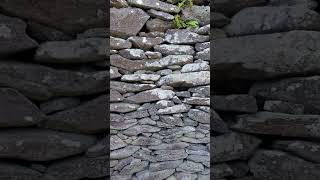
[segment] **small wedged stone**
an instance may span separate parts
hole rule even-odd
[[[228,133],[223,135],[211,137],[210,143],[213,150],[210,155],[211,161],[213,163],[223,162],[227,161],[238,160],[240,159],[245,160],[249,157],[251,156],[254,151],[259,145],[261,142],[261,140],[253,136],[244,134],[237,133],[231,132],[233,133]]]
[[[107,71],[88,72],[61,70],[54,69],[46,66],[31,64],[25,64],[14,62],[0,62],[0,85],[13,88],[17,90],[24,95],[33,100],[43,101],[49,99],[53,97],[66,96],[73,96],[88,95],[103,92],[106,90],[107,82],[106,80],[109,76]]]
[[[276,81],[271,82],[257,83],[252,86],[249,93],[251,95],[265,99],[285,101],[291,103],[300,104],[304,105],[304,112],[308,114],[320,114],[320,99],[319,95],[320,89],[319,90],[320,84],[320,76],[309,76],[311,77],[292,78],[284,79]]]
[[[111,103],[110,106],[110,112],[124,113],[131,112],[137,110],[140,106],[136,104],[126,103]]]
[[[160,79],[157,83],[157,85],[168,85],[174,87],[190,87],[201,86],[210,84],[210,71],[202,71],[198,72],[194,72],[177,74],[171,74],[160,78]]]
[[[255,114],[241,115],[237,115],[237,123],[231,128],[244,132],[257,134],[274,135],[291,137],[320,138],[320,115],[294,115],[281,113],[263,112],[259,112]]]
[[[79,157],[75,157],[58,161],[50,165],[45,173],[46,176],[50,176],[58,179],[65,180],[76,180],[84,178],[95,178],[104,177],[109,175],[109,158],[106,156],[95,157],[93,158],[82,156],[77,156]]]
[[[118,149],[110,152],[110,159],[124,159],[131,156],[132,155],[141,148],[138,146],[127,146],[121,149]]]
[[[54,112],[61,111],[67,109],[73,108],[81,104],[80,99],[72,97],[66,97],[64,98],[59,98],[51,100],[48,101],[40,104],[40,110],[46,114],[49,114]]]
[[[256,103],[256,98],[252,96],[243,94],[234,94],[232,95],[223,96],[221,95],[217,95],[213,96],[212,100],[213,108],[218,111],[231,111],[245,113],[254,113],[258,111],[257,102]]]
[[[298,140],[277,140],[273,142],[272,146],[273,148],[282,150],[288,152],[292,153],[308,161],[319,163],[320,161],[320,144],[315,142],[311,142]]]
[[[39,108],[28,99],[21,94],[17,91],[13,89],[7,88],[0,88],[0,107],[4,107],[0,109],[0,117],[2,117],[0,120],[0,127],[2,128],[15,127],[22,127],[31,126],[36,124],[44,120],[45,120],[45,115],[39,109]]]
[[[171,90],[164,90],[160,88],[157,88],[155,89],[144,91],[134,95],[127,98],[126,99],[131,102],[136,103],[143,103],[157,101],[162,100],[166,100],[171,99],[174,97],[175,93]]]
[[[106,127],[107,122],[106,113],[107,105],[106,103],[108,99],[107,95],[102,95],[94,99],[84,103],[74,108],[69,109],[55,113],[49,116],[47,121],[46,121],[39,125],[47,128],[61,130],[69,132],[86,133],[97,133],[105,131],[109,127]]]
[[[120,138],[116,135],[112,135],[111,137],[110,135],[110,149],[111,151],[114,150],[122,148],[128,145]]]
[[[209,24],[207,25],[206,25],[197,29],[196,32],[197,33],[201,35],[209,35],[210,33],[210,24]]]
[[[106,55],[105,51],[107,47],[107,42],[105,38],[87,38],[89,39],[84,39],[68,41],[52,41],[46,42],[40,45],[36,52],[35,57],[35,61],[45,63],[55,63],[59,64],[76,63],[86,63],[91,62],[102,61],[106,59]]]
[[[206,61],[210,61],[210,48],[206,48],[208,49],[205,49],[202,51],[196,53],[195,59],[198,59]]]
[[[284,152],[272,150],[258,150],[253,156],[250,160],[249,163],[250,170],[253,174],[255,178],[262,180],[266,180],[270,179],[277,180],[300,180],[304,179],[313,180],[317,180],[320,175],[320,165],[312,163],[291,155]]]
[[[183,101],[183,103],[194,105],[205,106],[210,106],[210,98],[195,97],[191,97],[189,98],[185,98]]]
[[[129,5],[130,5],[138,7],[145,9],[153,9],[162,11],[170,13],[179,13],[180,9],[175,5],[158,0],[127,0]]]
[[[30,128],[29,129],[15,130],[3,130],[0,132],[1,136],[0,141],[0,158],[9,158],[25,160],[32,161],[47,161],[59,159],[74,155],[76,155],[86,151],[90,146],[94,145],[96,138],[92,136],[76,134],[47,130]]]
[[[161,121],[167,124],[177,126],[183,126],[184,124],[181,118],[180,117],[176,117],[167,115],[161,115],[160,118]]]
[[[279,32],[286,31],[303,29],[304,30],[320,30],[320,15],[316,12],[307,8],[296,7],[294,6],[292,7],[255,7],[247,8],[241,11],[234,16],[233,17],[230,24],[226,27],[226,31],[229,35],[234,36],[254,34],[258,34]],[[303,19],[303,21],[300,20]]]
[[[141,37],[135,36],[137,37],[131,37],[128,39],[131,43],[132,41],[133,46],[140,49],[147,50],[145,51],[149,50],[155,46],[160,44],[164,41],[163,38],[159,37],[154,37],[156,38],[150,37]]]
[[[119,9],[115,8],[111,8],[110,11],[110,30],[111,36],[124,38],[128,38],[128,37],[137,35],[138,33],[142,28],[150,17],[148,14],[141,9],[137,8],[121,8]]]
[[[201,26],[205,26],[204,25],[210,24],[210,6],[200,6],[194,5],[190,8],[186,8],[182,10],[182,17],[186,19],[190,19],[197,20]]]
[[[110,79],[113,80],[111,79],[116,79],[122,76],[119,72],[118,69],[119,68],[113,67],[111,65],[110,70]]]
[[[193,44],[209,41],[209,36],[200,35],[191,31],[187,29],[180,30],[178,29],[171,29],[167,31],[165,35],[165,41],[172,44]]]
[[[0,15],[0,36],[1,40],[0,45],[0,54],[1,56],[6,55],[4,56],[8,55],[28,50],[36,48],[38,44],[35,40],[31,39],[26,33],[26,28],[27,26],[25,22],[17,18],[10,17],[2,15]]]
[[[109,98],[110,102],[119,102],[123,101],[124,98],[123,97],[119,92],[113,89],[110,89],[110,100]]]
[[[160,44],[162,45],[158,45],[154,46],[154,50],[163,54],[164,55],[193,55],[195,52],[193,46],[186,45],[182,45],[166,44]]]
[[[202,51],[208,48],[210,48],[210,42],[205,42],[201,43],[197,43],[195,46],[196,51]]]
[[[114,37],[110,37],[110,49],[114,50],[129,49],[132,47],[132,43],[130,41],[123,39]]]

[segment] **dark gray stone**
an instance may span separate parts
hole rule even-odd
[[[236,94],[232,95],[229,95],[225,96],[217,95],[213,96],[212,100],[213,104],[213,108],[218,111],[230,111],[246,113],[254,113],[258,111],[257,103],[255,97],[243,94],[234,95]]]
[[[49,114],[55,112],[60,111],[71,108],[78,106],[80,104],[80,100],[78,98],[70,97],[66,97],[64,98],[59,98],[48,101],[41,104],[40,103],[40,107],[41,111],[47,114]]]

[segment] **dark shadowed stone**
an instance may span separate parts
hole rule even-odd
[[[277,81],[272,82],[258,83],[254,84],[250,90],[250,94],[264,99],[279,100],[294,103],[300,104],[304,105],[304,109],[305,113],[320,114],[320,95],[319,97],[320,91],[320,76],[311,76],[313,77],[293,78],[285,79]]]
[[[209,36],[200,35],[191,31],[187,29],[179,30],[181,29],[171,29],[166,32],[165,37],[166,42],[173,44],[193,44],[209,41]]]
[[[124,99],[122,95],[117,91],[113,89],[110,89],[110,102],[119,102],[123,100]]]
[[[84,39],[68,41],[56,41],[46,42],[40,45],[36,52],[35,57],[35,61],[39,62],[50,63],[57,63],[61,64],[68,63],[83,63],[101,61],[106,60],[107,40],[104,38],[87,38],[89,39]]]
[[[164,41],[163,38],[159,37],[154,37],[156,38],[150,37],[131,37],[128,39],[131,43],[132,41],[133,46],[137,48],[145,50],[149,50],[155,46],[160,44]]]
[[[265,101],[263,109],[266,111],[275,112],[290,114],[303,114],[304,112],[304,105],[300,104],[296,104],[283,101],[275,100],[268,100],[270,101]]]
[[[72,97],[66,97],[64,98],[59,98],[48,101],[41,104],[40,103],[40,107],[41,111],[47,114],[71,108],[78,106],[80,103],[80,99]]]
[[[109,136],[106,137],[100,140],[94,145],[87,149],[86,156],[90,157],[94,157],[103,156],[109,154],[109,148],[110,150],[114,148],[113,144],[117,143],[117,147],[122,146],[124,147],[125,142],[122,142],[118,139],[114,138],[113,140],[112,135],[109,140]],[[116,141],[118,140],[120,141]]]
[[[211,12],[211,21],[213,25],[214,28],[221,28],[230,23],[230,19],[224,15],[220,13],[215,12]]]
[[[196,72],[177,74],[171,74],[163,77],[156,83],[159,85],[168,85],[174,87],[191,87],[205,85],[210,84],[210,72],[208,71],[199,71],[201,72]]]
[[[109,16],[107,14],[108,10],[107,9],[105,0],[89,1],[80,1],[76,3],[72,0],[58,1],[44,0],[36,2],[29,0],[9,0],[11,1],[2,0],[0,4],[0,8],[8,14],[20,17],[24,19],[30,20],[52,27],[56,28],[68,33],[74,33],[81,32],[88,29],[98,27],[105,27],[106,22]]]
[[[190,19],[196,20],[200,23],[198,24],[202,26],[209,24],[210,24],[210,6],[199,6],[195,5],[190,8],[186,8],[182,10],[182,17],[189,20]]]
[[[305,30],[320,30],[320,15],[316,12],[312,10],[306,8],[296,7],[252,7],[243,10],[238,13],[233,17],[231,22],[226,28],[227,33],[232,36],[267,33],[279,32],[283,31],[298,30],[302,29]],[[300,20],[303,19],[303,21]]]
[[[240,160],[238,159],[246,160],[254,151],[259,145],[262,141],[253,136],[244,134],[234,133],[228,133],[223,135],[212,137],[211,138],[210,143],[213,150],[210,155],[211,159],[211,162],[215,163],[234,160]]]
[[[210,118],[210,123],[212,126],[212,130],[220,133],[225,133],[229,131],[228,125],[224,122],[218,114],[212,109],[211,111]]]
[[[81,153],[87,150],[91,146],[95,143],[96,139],[95,137],[91,136],[59,132],[49,130],[33,129],[25,129],[21,130],[3,130],[0,132],[1,136],[0,137],[0,158],[8,158],[21,159],[31,161],[46,161],[58,159]]]
[[[175,5],[171,4],[158,0],[127,0],[129,4],[130,5],[146,9],[153,9],[162,11],[170,13],[177,13],[181,10]]]
[[[246,175],[249,171],[249,167],[246,161],[232,161],[234,162],[229,162],[228,165],[232,170],[233,171],[232,176],[235,177],[242,177]]]
[[[110,28],[111,36],[118,37],[127,38],[130,36],[134,36],[138,34],[138,33],[150,17],[147,13],[140,9],[136,8],[120,8],[122,9],[111,8],[110,11]]]
[[[293,137],[313,137],[320,138],[320,115],[295,115],[279,113],[265,112],[259,112],[255,114],[241,115],[237,116],[237,123],[231,128],[241,131],[251,133],[260,134],[273,135]]]
[[[233,175],[233,172],[229,165],[225,163],[220,163],[222,164],[215,164],[211,165],[211,177],[215,179],[217,178],[221,178],[226,177]]]
[[[294,6],[305,7],[310,9],[314,9],[318,6],[318,2],[315,0],[269,0],[269,1],[268,5],[273,6]]]
[[[114,37],[110,37],[110,49],[118,50],[123,49],[130,49],[132,47],[132,43],[130,41],[119,38]]]
[[[77,35],[77,39],[95,38],[109,38],[109,28],[92,28],[94,29],[89,29],[85,31],[84,32]],[[108,42],[108,39],[107,40]]]
[[[218,111],[231,111],[247,113],[253,113],[257,112],[258,109],[255,97],[247,95],[241,94],[237,94],[239,95],[229,95],[225,96],[217,95],[213,96],[212,100],[213,104],[213,108]]]
[[[154,19],[151,19],[147,21],[146,26],[148,30],[152,32],[154,31],[165,32],[169,29],[174,28],[174,26],[173,22],[169,21],[164,21],[160,19],[156,19],[158,18]]]
[[[212,38],[213,40],[218,39],[226,38],[227,36],[226,32],[224,30],[215,28],[216,29],[211,29]]]
[[[313,31],[293,31],[286,33],[279,33],[263,35],[254,35],[235,38],[216,39],[214,44],[215,50],[215,57],[212,63],[214,76],[218,79],[236,79],[259,80],[279,77],[287,75],[295,76],[300,75],[313,74],[319,71],[320,67],[319,61],[317,60],[320,55],[320,51],[315,50],[320,47],[320,33]]]
[[[1,162],[0,165],[0,170],[1,178],[4,180],[28,180],[41,179],[41,173],[37,171],[31,169],[17,164],[5,162]]]
[[[54,28],[43,25],[32,21],[31,20],[28,24],[27,31],[30,36],[36,39],[41,42],[48,41],[65,41],[73,39],[71,38],[73,37],[65,33]]]
[[[250,169],[254,176],[256,178],[260,180],[302,180],[306,179],[311,180],[317,180],[320,176],[320,166],[291,155],[280,151],[268,150],[261,150],[256,152],[252,158],[249,163]]]
[[[26,23],[19,19],[6,16],[0,14],[0,40],[1,38],[0,45],[0,55],[7,55],[12,54],[23,51],[32,49],[37,47],[38,46],[37,42],[31,39],[26,33]],[[4,2],[0,2],[1,5]]]
[[[43,127],[60,130],[73,132],[88,133],[95,133],[104,132],[108,127],[106,126],[107,122],[106,114],[107,106],[107,101],[108,99],[106,95],[101,95],[101,96],[89,101],[82,104],[77,107],[63,111],[59,112],[49,116],[47,121],[42,124]]]
[[[245,0],[247,1],[239,0],[215,0],[214,4],[214,8],[212,8],[212,10],[220,12],[229,16],[231,16],[233,15],[242,9],[244,9],[248,7],[259,6],[265,5],[267,1],[268,0]]]
[[[0,123],[0,127],[21,127],[34,125],[45,119],[45,118],[44,114],[40,111],[38,107],[35,105],[29,100],[17,91],[13,89],[5,88],[1,88],[0,91],[0,108],[0,118],[1,116]]]
[[[103,92],[106,90],[108,74],[110,74],[106,71],[92,72],[81,72],[62,70],[58,70],[54,69],[44,66],[40,65],[24,64],[13,62],[0,62],[0,85],[14,88],[18,90],[23,94],[31,99],[38,100],[46,100],[52,97],[59,96],[74,96],[94,94],[96,93]]]
[[[77,180],[83,178],[95,178],[104,177],[108,175],[109,175],[109,158],[106,156],[91,158],[83,156],[78,156],[80,157],[76,157],[63,160],[55,162],[49,166],[45,174],[45,175],[50,176],[57,178],[61,180]]]
[[[131,96],[127,98],[125,98],[131,102],[136,103],[143,103],[156,101],[161,100],[171,99],[173,98],[175,94],[173,91],[169,90],[164,90],[160,88],[156,88],[156,89],[149,90],[141,92],[135,95]]]
[[[301,157],[306,160],[309,161],[317,163],[320,163],[320,144],[315,142],[302,141],[298,140],[286,140],[288,141],[283,140],[279,140],[274,142],[273,143],[273,148],[280,149],[285,151],[290,152],[296,155]]]
[[[123,94],[126,93],[139,92],[151,89],[156,88],[156,85],[152,84],[138,84],[128,83],[116,81],[111,81],[110,84],[110,88],[116,90],[121,93]]]

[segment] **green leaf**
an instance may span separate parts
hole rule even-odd
[[[200,27],[199,26],[199,25],[198,21],[194,20],[188,20],[186,23],[187,27],[196,28]]]

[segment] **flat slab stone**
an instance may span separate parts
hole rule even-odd
[[[230,111],[246,113],[254,113],[258,111],[257,102],[256,103],[256,98],[252,96],[243,94],[235,94],[233,95],[229,95],[225,96],[217,95],[213,96],[212,103],[213,101],[213,107],[215,110],[222,111]]]
[[[263,180],[271,179],[276,180],[299,180],[304,179],[313,180],[317,180],[320,175],[320,167],[316,164],[306,161],[300,158],[296,157],[284,152],[271,150],[261,150],[256,152],[252,158],[249,163],[250,170],[253,174],[255,178]]]
[[[75,107],[81,104],[80,99],[72,97],[61,97],[63,98],[58,98],[50,100],[41,104],[40,105],[40,110],[45,113],[48,114],[67,109]]]
[[[74,63],[84,63],[100,61],[106,61],[106,52],[105,52],[108,47],[107,42],[105,38],[86,38],[88,39],[83,39],[67,41],[52,41],[46,42],[40,45],[36,52],[35,57],[35,61],[45,63],[55,63],[59,64]]]
[[[107,83],[106,79],[108,78],[108,71],[88,72],[82,72],[62,70],[53,69],[46,66],[30,64],[24,64],[13,62],[0,62],[0,74],[3,78],[0,79],[0,85],[16,89],[24,95],[29,98],[33,100],[43,101],[53,97],[62,96],[74,96],[95,94],[106,90]]]
[[[241,11],[232,17],[231,23],[226,27],[226,31],[229,35],[234,36],[253,34],[257,34],[270,33],[302,29],[307,30],[320,30],[320,15],[316,12],[307,8],[302,8],[299,6],[286,7],[284,6],[282,7],[253,7],[247,8]],[[304,19],[304,21],[299,21],[300,19]]]
[[[279,113],[265,112],[259,112],[255,114],[241,115],[237,116],[237,123],[231,127],[243,132],[258,134],[274,135],[292,137],[320,138],[320,115],[295,115]]]
[[[191,109],[190,111],[189,109],[188,116],[189,117],[193,120],[201,123],[208,124],[210,123],[210,114],[200,110],[196,109]]]
[[[131,42],[132,42],[133,46],[140,49],[147,50],[145,51],[149,50],[155,46],[160,44],[163,43],[164,39],[160,37],[141,37],[135,36],[137,37],[131,37],[127,39]]]
[[[95,143],[96,139],[95,137],[91,136],[76,134],[67,133],[48,130],[37,129],[31,128],[33,129],[11,130],[2,130],[0,133],[1,134],[0,141],[0,158],[9,158],[26,160],[31,161],[47,161],[59,159],[70,156],[79,154],[86,151],[87,149]]]
[[[156,88],[157,86],[153,84],[138,84],[130,83],[115,81],[110,81],[110,88],[116,90],[121,93],[123,94],[126,93],[134,93],[139,92]]]
[[[156,74],[126,74],[121,77],[121,81],[127,82],[131,82],[148,81],[155,81],[159,80],[161,76]]]
[[[111,8],[110,11],[110,30],[111,36],[124,38],[128,38],[128,37],[137,35],[138,33],[145,24],[150,17],[147,13],[142,10],[138,8],[121,8],[119,9],[115,8]]]
[[[266,111],[282,113],[291,114],[304,114],[304,105],[300,104],[289,103],[284,101],[274,100],[267,100],[269,101],[265,101],[263,109]]]
[[[110,49],[114,50],[129,49],[132,47],[132,43],[128,40],[123,39],[114,37],[110,37]]]
[[[0,46],[0,55],[8,55],[23,51],[29,50],[37,47],[38,43],[34,40],[29,37],[26,33],[26,28],[27,26],[25,22],[17,18],[10,17],[2,15],[0,15],[0,39],[1,37]]]
[[[193,46],[186,45],[182,45],[166,44],[162,44],[154,47],[154,50],[163,54],[164,55],[193,55],[195,52]]]
[[[110,106],[110,112],[124,113],[131,112],[137,110],[140,106],[136,104],[126,103],[111,103]]]
[[[164,90],[160,88],[157,88],[155,89],[144,91],[134,95],[127,98],[125,98],[131,102],[136,103],[143,103],[156,101],[163,100],[171,99],[174,97],[175,93],[171,90]]]
[[[108,127],[106,126],[107,122],[106,114],[107,106],[106,101],[107,103],[108,98],[106,95],[102,95],[94,99],[84,103],[74,108],[68,109],[64,111],[58,112],[54,114],[49,116],[47,121],[42,124],[41,126],[54,129],[72,132],[85,133],[95,133],[104,132]]]
[[[39,172],[30,168],[17,164],[5,162],[1,162],[0,165],[0,172],[1,176],[2,176],[9,179],[17,179],[30,180],[37,179],[41,178],[42,174]]]
[[[251,156],[254,151],[259,145],[261,142],[261,140],[253,136],[244,134],[235,133],[231,132],[233,133],[228,133],[223,135],[211,137],[210,141],[211,147],[211,148],[216,150],[211,152],[210,156],[211,158],[211,162],[215,163],[228,161],[235,160],[241,160],[239,159],[245,160],[249,157]]]
[[[215,39],[215,57],[212,61],[214,76],[218,79],[233,79],[256,80],[261,80],[286,76],[296,76],[310,74],[314,74],[319,71],[320,65],[317,60],[319,53],[316,49],[320,46],[320,33],[313,31],[291,31],[287,33],[278,33],[262,35],[255,35],[233,38]],[[301,43],[294,43],[298,41]]]
[[[154,152],[156,155],[156,160],[161,162],[164,161],[169,161],[183,159],[187,157],[188,155],[184,149],[179,149],[181,150],[158,150]]]
[[[180,9],[175,5],[158,0],[128,0],[128,4],[134,6],[146,9],[153,9],[162,11],[170,13],[179,13]]]
[[[294,78],[290,78],[276,81],[272,82],[258,83],[254,84],[250,90],[249,94],[258,97],[265,99],[287,101],[285,102],[300,104],[304,105],[304,109],[305,113],[312,114],[320,114],[320,98],[319,94],[320,90],[320,76],[309,76],[311,77]]]
[[[174,87],[192,87],[206,85],[210,84],[210,71],[202,71],[198,72],[185,73],[177,74],[172,74],[162,77],[161,78],[157,83],[157,85],[168,85]]]
[[[209,36],[200,35],[191,31],[192,30],[185,29],[179,30],[181,29],[170,29],[166,32],[165,37],[165,41],[172,44],[193,44],[209,41]]]
[[[262,6],[266,4],[267,2],[267,0],[245,0],[247,1],[239,0],[216,0],[215,2],[214,11],[220,12],[229,16],[231,16],[235,14],[241,10],[246,8],[249,7]]]
[[[110,159],[124,159],[131,156],[132,155],[141,148],[138,146],[127,146],[121,149],[118,149],[110,152]]]
[[[157,114],[174,114],[179,113],[188,112],[191,107],[191,105],[185,104],[177,104],[179,105],[170,106],[172,107],[167,107],[163,109],[159,109],[157,112]]]

